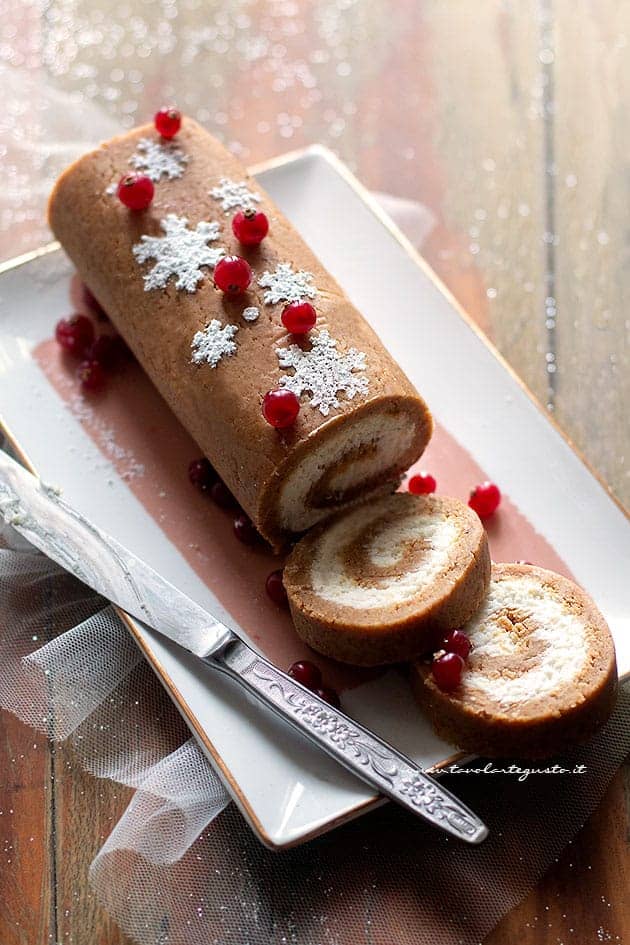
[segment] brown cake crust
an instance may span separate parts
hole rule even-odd
[[[550,594],[562,601],[565,611],[576,616],[584,625],[587,644],[587,658],[578,675],[570,684],[559,684],[557,691],[510,704],[502,704],[480,691],[468,690],[465,685],[466,669],[463,678],[464,684],[452,693],[440,691],[433,678],[429,661],[416,661],[410,668],[410,679],[417,699],[441,737],[467,751],[490,757],[546,758],[587,739],[606,721],[614,706],[617,689],[617,676],[614,646],[607,624],[591,599],[584,591],[567,578],[535,566],[511,564],[494,564],[490,592],[497,585],[520,576],[537,581],[543,595]],[[523,613],[507,615],[506,629],[516,638],[519,655],[502,659],[499,665],[492,659],[478,657],[478,668],[490,679],[506,678],[550,658],[549,651],[534,642],[529,632],[537,622]],[[472,636],[473,648],[468,661],[471,669],[475,668],[475,635],[469,627],[462,628]]]
[[[373,423],[384,431],[393,417],[410,433],[390,464],[345,492],[319,489],[317,479],[312,482],[313,516],[322,518],[356,499],[394,489],[403,471],[421,455],[433,430],[428,408],[360,314],[260,186],[225,148],[192,120],[185,119],[175,142],[190,158],[181,178],[156,183],[153,204],[144,212],[130,212],[107,188],[130,169],[128,161],[142,137],[159,140],[152,126],[139,127],[102,145],[70,166],[58,180],[49,203],[50,226],[79,272],[164,398],[265,537],[277,548],[284,542],[287,530],[278,498],[289,475],[315,451],[322,449],[343,429],[351,453],[361,424]],[[143,276],[153,263],[138,264],[131,251],[142,235],[163,236],[159,223],[170,213],[186,217],[193,228],[200,220],[217,221],[222,226],[219,240],[211,245],[223,246],[229,254],[245,255],[257,276],[284,261],[312,273],[319,293],[314,301],[318,315],[317,330],[328,329],[343,354],[351,345],[365,353],[369,393],[350,400],[340,393],[340,406],[325,417],[302,396],[300,415],[292,428],[281,433],[267,424],[260,413],[263,396],[282,376],[275,350],[295,342],[279,321],[283,304],[265,305],[255,277],[249,292],[233,301],[214,288],[211,268],[193,293],[176,289],[172,278],[164,289],[144,291]],[[232,210],[227,214],[209,192],[223,177],[245,182],[263,198],[257,206],[269,216],[270,232],[259,248],[246,250],[233,236],[231,229]],[[223,358],[216,368],[191,363],[191,340],[213,318],[238,325],[238,355]],[[261,314],[255,323],[247,323],[240,315],[246,306],[258,306]]]
[[[294,548],[285,565],[284,580],[296,632],[313,649],[339,661],[359,666],[373,666],[407,661],[428,650],[445,631],[461,626],[476,610],[484,596],[490,577],[490,560],[486,533],[477,515],[459,500],[438,496],[417,496],[405,493],[392,495],[339,514],[332,520],[311,530]],[[397,521],[411,520],[418,514],[430,515],[437,521],[449,520],[456,525],[457,538],[449,549],[448,564],[411,598],[366,609],[334,603],[322,597],[313,587],[313,565],[335,528],[343,535],[351,523],[360,517],[366,520],[366,527],[354,541],[342,542],[344,567],[359,587],[385,587],[395,571],[399,574],[416,567],[426,549],[407,541],[400,567],[371,565],[368,552],[372,540]]]

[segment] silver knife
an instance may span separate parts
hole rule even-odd
[[[201,659],[206,665],[232,678],[364,782],[443,831],[473,845],[481,842],[489,833],[480,818],[407,757],[269,663],[241,640],[237,634],[202,608],[63,500],[57,490],[45,484],[0,450],[0,511],[6,521],[51,559],[127,613],[145,623]]]

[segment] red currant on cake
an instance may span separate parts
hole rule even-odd
[[[170,139],[174,137],[180,129],[182,119],[181,112],[176,108],[172,106],[163,107],[155,114],[154,119],[155,127],[158,133],[165,139]]]
[[[501,493],[497,485],[489,481],[476,486],[471,492],[468,504],[482,519],[490,517],[496,511],[500,504],[501,500]]]
[[[234,255],[223,257],[216,265],[214,271],[214,282],[216,287],[228,295],[235,295],[245,291],[250,285],[252,278],[252,271],[247,261],[241,257]]]
[[[449,692],[454,690],[460,685],[464,665],[464,661],[461,656],[456,653],[448,652],[433,661],[432,666],[432,674],[437,685],[442,691]]]
[[[430,474],[426,472],[422,472],[411,477],[408,483],[408,491],[413,494],[420,495],[435,493],[437,483],[435,478]]]
[[[254,207],[249,207],[244,210],[237,212],[233,218],[232,223],[232,228],[234,235],[239,242],[245,246],[258,246],[266,236],[269,229],[269,224],[267,216],[261,211],[257,211]]]
[[[460,656],[463,660],[466,660],[471,650],[471,643],[469,638],[465,633],[460,630],[452,630],[441,642],[441,648],[450,653],[455,653]]]
[[[315,308],[309,302],[294,302],[287,305],[282,312],[281,319],[284,326],[288,331],[294,334],[305,334],[313,328],[316,322],[317,317]]]
[[[147,209],[153,200],[154,192],[154,185],[152,180],[148,176],[139,174],[130,173],[124,175],[119,182],[117,190],[117,195],[121,202],[128,208],[135,211],[139,211]]]
[[[82,357],[94,340],[94,325],[87,316],[76,314],[67,319],[61,319],[55,326],[55,337],[58,344],[67,352],[76,357]]]
[[[203,492],[208,492],[217,481],[217,474],[207,458],[203,457],[191,461],[188,468],[188,475],[190,483]]]
[[[288,675],[309,689],[315,690],[322,685],[322,677],[320,669],[314,663],[305,660],[301,660],[292,664],[288,671]]]
[[[263,398],[262,412],[265,420],[272,426],[278,429],[282,429],[292,426],[296,419],[300,408],[298,398],[293,392],[283,388],[277,388],[267,392]]]
[[[103,389],[106,383],[106,374],[102,366],[97,361],[85,359],[79,366],[77,373],[81,386],[86,392],[95,392]]]
[[[284,586],[282,569],[271,572],[268,576],[265,585],[266,591],[271,600],[278,605],[282,606],[287,604],[287,593]]]

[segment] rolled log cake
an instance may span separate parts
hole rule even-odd
[[[295,546],[285,565],[284,579],[296,632],[315,650],[340,661],[365,667],[407,661],[429,650],[443,632],[460,626],[474,614],[484,598],[490,578],[490,561],[486,533],[476,513],[457,500],[433,495],[394,494],[340,513],[332,520],[313,529]]]
[[[502,756],[538,758],[551,756],[573,743],[585,740],[608,718],[614,704],[617,681],[614,645],[606,622],[586,593],[566,578],[534,566],[510,564],[493,564],[490,588],[481,609],[463,629],[473,644],[458,688],[448,693],[437,687],[429,662],[416,662],[411,669],[413,687],[421,707],[428,713],[438,734],[461,748],[491,757]]]
[[[197,124],[187,119],[172,143],[159,137],[152,126],[141,127],[100,146],[67,169],[56,184],[49,205],[50,226],[85,281],[170,407],[207,456],[264,537],[278,548],[289,534],[302,532],[341,508],[394,490],[402,472],[421,455],[430,437],[433,425],[426,405],[357,310],[269,198],[235,158]],[[246,258],[254,273],[249,290],[235,297],[220,292],[213,284],[213,268],[221,257],[235,254]],[[291,429],[276,430],[260,414],[265,392],[281,387],[294,391],[300,402],[299,414]],[[116,183],[133,168],[155,180],[155,199],[146,211],[129,211],[116,196]],[[232,216],[240,209],[252,206],[268,215],[270,231],[259,247],[247,249],[232,235]],[[307,336],[290,336],[280,320],[284,306],[297,301],[310,301],[317,311],[317,325]]]

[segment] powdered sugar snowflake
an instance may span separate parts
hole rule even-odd
[[[295,344],[285,349],[276,349],[280,367],[284,369],[294,368],[295,373],[289,376],[282,376],[278,383],[299,396],[307,392],[313,395],[309,404],[318,408],[323,415],[327,417],[331,407],[339,407],[338,393],[344,392],[347,398],[352,399],[357,395],[366,395],[368,391],[368,378],[353,372],[365,370],[365,354],[352,347],[345,354],[338,354],[336,340],[332,338],[327,330],[323,329],[319,333],[311,335],[312,350],[305,351]]]
[[[140,242],[134,245],[132,251],[138,262],[143,263],[150,259],[155,259],[156,263],[150,271],[143,276],[145,291],[165,287],[171,276],[176,276],[176,288],[194,292],[203,275],[200,267],[213,267],[225,253],[222,247],[213,248],[206,246],[208,242],[216,240],[219,234],[219,223],[200,221],[194,229],[189,229],[187,218],[170,214],[159,224],[166,235],[162,237],[143,235]]]
[[[245,308],[242,313],[243,319],[249,322],[255,321],[259,318],[260,312],[258,308],[254,306],[250,306]]]
[[[261,198],[258,194],[249,190],[245,182],[236,182],[226,178],[221,178],[218,185],[209,192],[212,197],[220,201],[223,209],[227,213],[232,209],[237,207],[246,208],[251,206],[255,202],[259,202]]]
[[[146,138],[142,138],[138,142],[136,151],[128,161],[134,168],[150,177],[152,181],[158,182],[163,176],[170,180],[181,177],[189,158],[174,142],[167,143]]]
[[[314,299],[318,291],[312,283],[313,275],[304,270],[294,271],[290,263],[279,263],[274,272],[266,270],[258,280],[258,285],[268,290],[263,296],[265,304],[276,304],[282,301],[289,303],[301,301],[305,298]]]
[[[235,355],[238,346],[232,339],[238,330],[238,326],[230,324],[222,326],[219,320],[213,318],[203,330],[195,333],[191,345],[193,351],[192,362],[198,364],[206,362],[214,369],[223,357]]]

